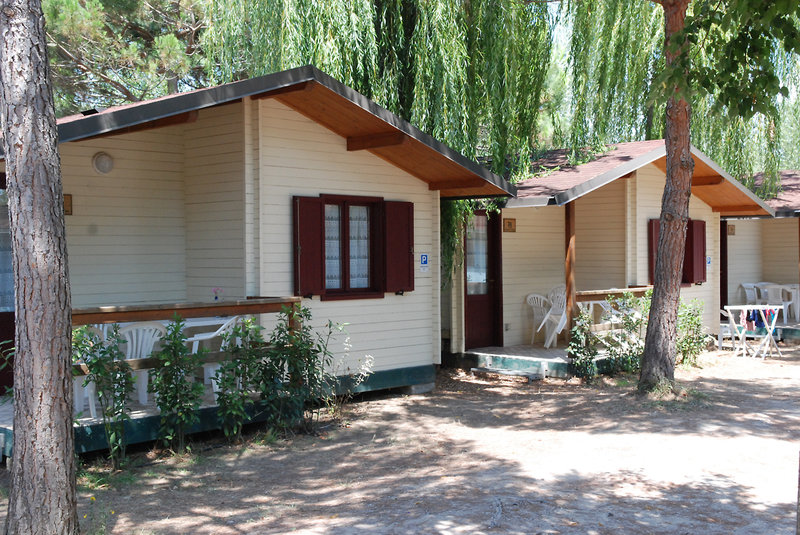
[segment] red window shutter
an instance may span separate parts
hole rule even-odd
[[[324,213],[322,200],[317,197],[293,197],[293,207],[294,289],[295,295],[307,296],[321,294],[324,290]]]
[[[648,231],[648,262],[649,284],[654,284],[655,263],[656,263],[658,243],[659,238],[660,222],[658,219],[648,220],[647,233]]]
[[[385,220],[384,225],[385,274],[384,285],[384,292],[402,292],[414,290],[414,226],[413,203],[409,202],[386,201],[384,205]]]
[[[706,258],[706,228],[705,221],[697,220],[689,220],[687,229],[686,250],[684,260],[683,281],[689,283],[695,283],[706,282],[707,278],[705,256]]]

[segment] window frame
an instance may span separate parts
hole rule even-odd
[[[320,300],[340,300],[351,299],[380,298],[384,296],[382,276],[383,270],[382,252],[384,247],[382,217],[382,205],[384,201],[382,197],[320,194],[323,213],[327,205],[335,205],[340,207],[340,267],[342,284],[341,288],[325,288],[326,274],[326,263],[323,256],[322,270],[323,282],[323,290],[320,294]],[[364,206],[368,207],[370,236],[369,243],[369,286],[365,288],[350,288],[350,259],[349,210],[350,206]],[[323,219],[323,248],[324,246],[324,217]]]

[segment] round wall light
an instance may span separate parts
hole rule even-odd
[[[113,169],[114,163],[112,156],[105,152],[97,152],[92,158],[92,165],[94,170],[98,173],[103,174],[107,174]]]

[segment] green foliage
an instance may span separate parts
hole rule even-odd
[[[156,401],[161,413],[159,435],[166,445],[180,453],[185,450],[185,435],[188,429],[199,420],[198,410],[204,390],[203,384],[194,381],[194,371],[201,363],[201,354],[192,354],[186,345],[186,337],[183,333],[184,323],[178,316],[168,325],[166,334],[161,341],[161,350],[153,356],[158,360],[158,366],[150,371],[150,390],[156,395]]]
[[[552,40],[552,17],[545,4],[518,2],[462,2],[458,0],[361,0],[242,2],[235,0],[220,0],[213,2],[201,44],[209,60],[208,71],[215,81],[224,82],[283,70],[311,63],[468,156],[490,155],[496,171],[504,172],[509,156],[527,152],[536,136]]]
[[[693,366],[697,366],[697,358],[704,349],[706,344],[706,338],[703,332],[702,311],[702,303],[696,299],[688,303],[681,301],[678,310],[677,339],[677,364],[681,364]]]
[[[97,392],[109,454],[114,469],[118,470],[125,458],[126,441],[124,422],[129,419],[127,400],[134,388],[134,379],[130,368],[120,348],[124,341],[119,334],[119,326],[115,324],[105,341],[94,328],[83,326],[73,330],[72,345],[73,361],[85,364],[88,370],[84,383],[84,387],[93,381]]]
[[[271,419],[270,426],[280,428],[290,428],[302,423],[306,429],[310,429],[319,417],[319,401],[328,402],[334,394],[336,378],[329,372],[335,359],[329,348],[329,343],[335,331],[340,331],[341,327],[328,322],[324,333],[319,333],[311,327],[311,311],[304,307],[284,307],[278,322],[270,336],[267,358],[262,362],[260,377],[261,398],[266,402]]]
[[[653,290],[648,290],[643,297],[635,297],[631,292],[626,292],[619,298],[609,297],[608,301],[613,311],[603,318],[615,325],[618,329],[614,336],[605,337],[608,355],[609,370],[611,374],[622,372],[631,373],[639,371],[641,364],[641,358],[644,351],[644,342]]]
[[[573,326],[570,332],[570,342],[566,352],[570,358],[570,373],[578,377],[586,379],[593,379],[598,373],[596,362],[598,351],[597,338],[591,331],[591,327],[593,320],[586,310],[581,310],[574,320]]]
[[[223,361],[216,373],[218,416],[223,432],[228,439],[234,441],[240,440],[242,427],[248,416],[247,409],[254,404],[252,393],[258,386],[261,365],[267,355],[261,327],[256,324],[254,319],[250,318],[235,327],[232,331],[224,336],[221,350],[227,352],[229,358]]]
[[[47,22],[47,36],[54,82],[55,98],[58,116],[97,106],[108,106],[160,96],[167,93],[206,85],[198,42],[205,25],[205,12],[209,0],[193,0],[178,2],[167,0],[131,0],[127,1],[87,0],[43,0],[42,5]]]

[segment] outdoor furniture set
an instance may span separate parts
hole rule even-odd
[[[745,295],[746,304],[751,305],[758,305],[771,304],[773,308],[779,309],[783,314],[783,324],[785,325],[789,316],[789,310],[792,309],[795,321],[800,322],[800,284],[778,284],[770,282],[759,282],[757,283],[742,283],[741,286]]]
[[[533,308],[533,325],[534,329],[532,335],[531,342],[533,345],[537,333],[545,328],[545,340],[544,347],[548,348],[555,343],[557,344],[557,335],[562,332],[567,323],[566,306],[566,286],[562,284],[556,286],[550,290],[546,296],[534,293],[530,294],[526,297],[527,304]]]
[[[739,305],[725,306],[721,314],[727,318],[727,323],[721,324],[718,340],[718,347],[721,349],[725,339],[731,339],[736,355],[766,358],[768,353],[771,357],[774,350],[780,357],[781,354],[774,337],[778,313],[781,309],[779,305],[763,304],[749,304],[747,305]]]
[[[153,354],[159,342],[166,333],[167,320],[124,323],[120,325],[119,335],[125,343],[120,346],[127,360],[148,358]],[[231,317],[208,317],[188,318],[184,320],[184,332],[187,336],[186,343],[194,354],[200,350],[201,344],[223,339],[247,316],[233,316]],[[87,384],[84,376],[75,376],[74,381],[75,414],[81,413],[88,401],[90,417],[97,418],[96,406],[97,394],[94,383],[90,381]],[[142,405],[146,405],[148,401],[148,369],[133,369],[138,402]],[[215,376],[216,371],[221,365],[217,362],[207,362],[202,364],[203,370],[204,384],[211,385],[212,391],[218,392]],[[90,326],[104,341],[112,325],[104,324]],[[201,332],[196,331],[207,328]]]

